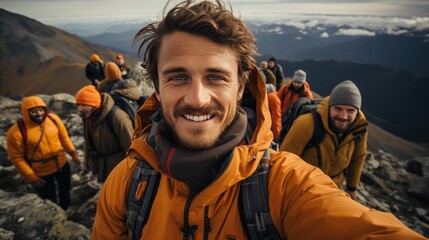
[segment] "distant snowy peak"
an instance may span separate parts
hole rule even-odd
[[[334,15],[289,14],[253,14],[242,17],[247,22],[254,32],[265,32],[283,34],[289,30],[294,28],[300,33],[305,35],[307,31],[320,32],[320,37],[326,38],[332,35],[361,36],[374,36],[378,34],[396,35],[421,36],[429,37],[429,17],[393,17],[371,16],[356,16]],[[335,28],[336,32],[329,32],[325,30],[329,28]]]

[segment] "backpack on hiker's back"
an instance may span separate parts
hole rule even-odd
[[[110,85],[109,91],[105,91],[114,99],[114,106],[109,113],[107,117],[109,124],[111,125],[113,113],[115,112],[118,107],[128,114],[131,120],[134,128],[135,124],[135,117],[137,111],[147,98],[142,96],[141,97],[141,93],[136,84],[134,80],[128,79],[126,80],[120,80],[115,83]]]
[[[116,110],[118,108],[122,109],[130,118],[134,128],[135,123],[135,119],[136,113],[140,106],[138,102],[134,100],[131,100],[122,95],[118,94],[110,94],[114,101],[114,105],[107,116],[109,122],[111,122],[111,118]]]
[[[282,127],[279,139],[281,143],[286,136],[290,129],[294,121],[300,116],[304,114],[309,112],[313,115],[314,121],[314,130],[313,135],[311,139],[307,145],[309,147],[317,145],[321,143],[323,139],[325,131],[323,125],[320,115],[316,111],[323,99],[310,99],[303,97],[300,98],[293,104],[284,112],[282,114]]]

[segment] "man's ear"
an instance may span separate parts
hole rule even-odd
[[[243,81],[242,82],[239,86],[238,94],[237,99],[239,101],[241,100],[243,96],[244,90],[248,81],[249,81],[249,72],[245,72],[244,74],[243,72],[242,79],[246,79],[247,80]]]
[[[160,97],[159,92],[155,90],[155,95],[158,101],[160,102]]]
[[[240,87],[238,92],[237,101],[241,101],[243,96],[244,90],[244,84],[242,85],[243,87]]]

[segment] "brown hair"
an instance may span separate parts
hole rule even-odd
[[[238,74],[240,81],[240,85],[242,88],[247,80],[248,73],[252,68],[255,63],[253,56],[256,52],[256,41],[253,35],[242,20],[234,16],[232,10],[231,5],[229,11],[221,0],[216,0],[216,3],[205,1],[194,4],[195,0],[185,0],[172,8],[163,18],[160,22],[156,22],[149,24],[138,31],[134,38],[134,43],[142,40],[138,51],[139,55],[145,47],[142,66],[147,70],[147,75],[153,81],[156,91],[159,91],[158,60],[162,37],[171,33],[179,31],[206,37],[211,40],[217,43],[229,46],[236,54],[238,62]],[[168,4],[164,8],[164,15]]]

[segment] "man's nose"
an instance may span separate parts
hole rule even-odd
[[[347,111],[340,111],[339,113],[339,117],[342,119],[347,119],[348,117]]]
[[[191,85],[189,90],[184,99],[185,103],[186,103],[193,107],[198,108],[206,105],[209,104],[210,100],[210,95],[207,88],[202,81],[193,81]]]

